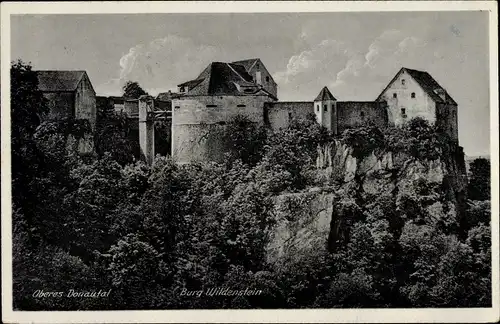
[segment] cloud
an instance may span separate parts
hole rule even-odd
[[[365,53],[357,53],[351,56],[343,69],[337,73],[335,80],[330,83],[332,90],[345,100],[373,100],[380,90],[389,82],[391,77],[403,66],[417,68],[421,68],[427,54],[425,50],[426,44],[422,39],[414,36],[408,36],[397,30],[387,30],[382,33],[371,42]],[[434,51],[430,54],[434,58]]]
[[[325,39],[295,55],[291,56],[285,69],[276,73],[273,77],[279,86],[280,97],[284,100],[307,100],[307,98],[297,98],[297,89],[307,89],[306,96],[313,96],[323,85],[328,85],[337,97],[343,100],[372,100],[389,80],[398,69],[404,66],[419,68],[422,61],[421,56],[426,44],[421,38],[406,34],[399,30],[391,29],[384,31],[371,40],[365,50],[361,49],[357,50],[349,43],[331,39]],[[303,32],[299,37],[306,37]],[[431,56],[434,57],[434,51]]]
[[[99,94],[112,95],[118,95],[122,93],[121,88],[126,81],[137,81],[145,89],[149,92],[154,95],[158,92],[175,89],[177,84],[196,77],[203,68],[212,61],[216,60],[222,54],[220,50],[213,46],[196,44],[190,39],[171,35],[167,35],[166,37],[155,39],[146,44],[139,44],[129,49],[130,50],[119,59],[120,69],[117,73],[117,77],[110,80],[96,87]]]
[[[291,56],[285,70],[275,73],[273,77],[278,84],[284,83],[285,84],[292,83],[303,74],[308,74],[319,69],[322,69],[336,63],[339,57],[347,57],[346,55],[350,50],[344,43],[336,40],[325,39],[318,44],[307,50],[305,50],[298,54]]]

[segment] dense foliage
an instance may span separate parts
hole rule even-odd
[[[468,228],[459,228],[450,205],[441,188],[421,180],[411,180],[399,193],[386,192],[374,197],[360,197],[347,190],[336,192],[336,213],[343,216],[349,231],[326,252],[294,257],[279,264],[269,263],[266,257],[266,245],[275,223],[274,201],[277,195],[306,192],[311,188],[317,145],[331,140],[330,134],[311,120],[293,122],[288,128],[274,132],[263,130],[241,118],[228,125],[229,142],[234,149],[226,163],[178,165],[166,157],[157,157],[152,166],[128,159],[127,147],[106,147],[106,142],[99,143],[99,155],[84,158],[69,149],[48,141],[37,142],[35,134],[41,125],[36,116],[45,110],[28,65],[12,65],[13,92],[13,237],[14,308],[27,310],[209,308],[394,307],[490,306],[491,270],[490,206],[487,201],[469,201]],[[388,135],[374,128],[350,130],[339,138],[364,151],[398,144],[393,140],[396,135],[407,141],[406,149],[421,157],[436,140],[429,126],[417,121],[429,134],[411,133],[412,127]],[[181,290],[205,290],[215,287],[262,290],[259,296],[218,296],[203,298],[182,295]],[[34,297],[35,291],[66,292],[70,289],[112,291],[109,298]],[[98,125],[100,131],[119,140],[121,127]],[[459,239],[458,231],[465,231],[464,239]]]
[[[139,83],[135,81],[128,81],[124,84],[123,89],[123,97],[129,99],[138,99],[140,96],[149,94],[139,85]]]
[[[125,113],[115,112],[111,104],[108,100],[104,100],[97,103],[96,122],[96,129],[94,138],[95,144],[95,149],[98,155],[102,157],[106,152],[110,154],[115,161],[122,165],[131,163],[140,158],[140,149],[138,141],[138,133],[137,126],[134,128],[131,121]]]
[[[490,200],[490,183],[491,179],[490,164],[489,160],[482,158],[478,158],[473,161],[470,166],[470,178],[468,190],[468,195],[470,199],[477,200]]]

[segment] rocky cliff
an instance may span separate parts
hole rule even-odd
[[[362,155],[356,154],[354,149],[341,141],[337,140],[318,147],[315,173],[316,185],[303,192],[278,195],[275,204],[276,226],[272,232],[271,239],[268,245],[268,260],[273,262],[291,257],[295,258],[334,249],[348,241],[349,225],[358,220],[374,213],[391,213],[392,210],[398,213],[398,218],[410,219],[416,215],[426,215],[422,221],[447,226],[460,226],[465,208],[466,177],[463,150],[457,146],[442,150],[436,146],[437,158],[429,160],[415,157],[405,151],[394,151],[386,149],[377,149]],[[424,211],[418,214],[413,209],[415,204]],[[388,209],[380,211],[380,207],[375,207],[374,202],[379,202],[378,206]]]

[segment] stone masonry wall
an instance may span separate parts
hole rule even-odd
[[[340,133],[347,128],[357,127],[370,122],[381,128],[386,127],[388,123],[387,110],[385,102],[356,102],[346,101],[348,102],[337,101],[337,112],[338,132]]]
[[[75,118],[80,119],[88,119],[93,130],[95,130],[96,120],[96,95],[91,85],[90,80],[86,77],[84,77],[78,86],[75,97]]]
[[[304,119],[310,114],[314,113],[313,109],[313,101],[309,102],[270,102],[265,104],[266,123],[274,130],[287,127],[292,119]]]
[[[222,140],[220,136],[221,127],[233,117],[240,115],[246,116],[252,121],[258,123],[264,123],[264,103],[272,100],[269,96],[205,96],[187,97],[180,99],[173,100],[172,123],[172,158],[179,163],[210,160],[217,161],[222,160],[224,153]]]
[[[398,126],[403,124],[409,120],[416,117],[421,117],[427,120],[433,125],[436,120],[435,105],[433,100],[407,72],[403,72],[398,77],[384,92],[380,98],[388,103],[388,114],[389,122],[393,125]],[[412,98],[412,93],[415,93],[414,98]],[[406,112],[403,116],[402,109]]]

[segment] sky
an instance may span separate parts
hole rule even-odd
[[[98,95],[120,95],[123,84],[128,80],[136,81],[152,95],[169,90],[176,90],[176,85],[195,78],[211,61],[227,62],[259,57],[278,84],[278,96],[281,101],[312,101],[325,85],[338,100],[374,100],[402,66],[427,71],[443,86],[459,105],[459,141],[468,156],[489,155],[489,70],[488,19],[487,12],[473,11],[451,12],[364,12],[220,14],[166,14],[36,15],[11,16],[11,58],[31,62],[33,69],[86,70]]]

